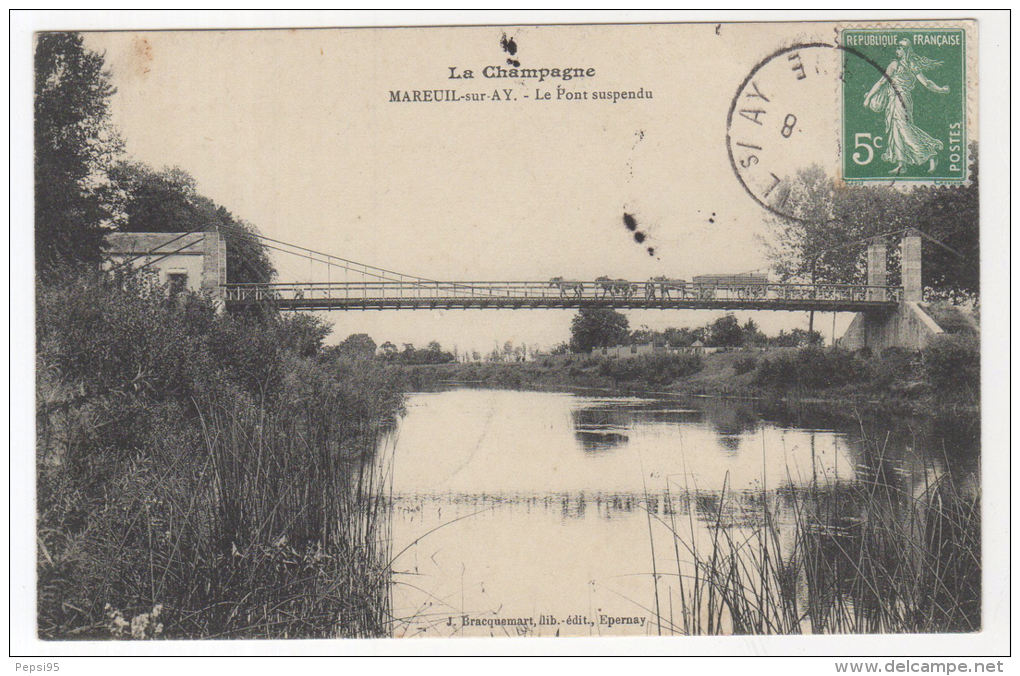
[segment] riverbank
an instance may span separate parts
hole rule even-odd
[[[172,299],[137,288],[134,282],[96,275],[37,287],[37,568],[38,634],[42,639],[375,637],[389,635],[389,542],[385,509],[387,466],[375,453],[379,439],[400,412],[403,399],[400,380],[391,367],[371,359],[359,364],[324,358],[321,344],[330,327],[308,316],[234,317],[217,313],[205,298],[187,295]]]
[[[590,388],[622,393],[644,392],[680,395],[746,398],[764,401],[849,407],[865,411],[893,412],[906,415],[921,415],[944,412],[977,413],[979,402],[979,360],[977,344],[951,338],[920,352],[889,350],[879,355],[824,348],[737,349],[701,355],[655,355],[624,359],[607,359],[585,355],[556,355],[522,363],[490,363],[482,362],[404,367],[410,387],[420,389],[446,384],[461,384],[510,389],[563,390]]]

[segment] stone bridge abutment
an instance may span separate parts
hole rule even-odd
[[[944,332],[923,307],[921,236],[917,229],[909,229],[901,239],[901,277],[903,290],[901,303],[889,310],[858,313],[839,342],[842,347],[853,350],[865,348],[878,352],[890,347],[901,347],[909,349],[923,349],[931,338]],[[885,286],[887,278],[887,244],[885,238],[879,237],[870,242],[867,251],[867,285]],[[876,289],[871,292],[884,297],[871,300],[885,300],[885,289]]]

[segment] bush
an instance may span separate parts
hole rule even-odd
[[[632,382],[639,381],[657,385],[665,385],[679,378],[693,374],[702,368],[701,356],[694,354],[655,354],[651,355],[642,355],[637,357],[601,360],[598,366],[598,374],[622,382]]]
[[[384,634],[387,554],[380,549],[378,465],[372,456],[377,436],[401,405],[396,376],[388,367],[373,360],[321,360],[318,351],[325,325],[310,316],[239,318],[216,314],[208,300],[191,294],[169,301],[159,292],[147,294],[132,281],[89,276],[37,287],[37,436],[38,632],[44,638],[126,637],[128,623],[143,628],[130,634],[140,638],[331,636]]]
[[[870,361],[872,370],[871,381],[871,388],[882,390],[887,389],[898,383],[920,380],[920,359],[917,351],[899,347],[892,347],[882,351],[880,358]]]
[[[736,360],[734,364],[734,370],[737,375],[742,375],[748,373],[756,368],[757,364],[757,358],[752,355],[750,356],[742,357]]]
[[[758,366],[755,376],[755,383],[765,386],[784,387],[806,387],[817,388],[836,387],[867,379],[868,370],[865,363],[846,350],[838,349],[826,349],[812,346],[799,349],[795,352],[778,355],[771,359],[763,359]]]
[[[942,334],[932,338],[922,352],[923,371],[927,380],[937,393],[943,394],[950,393],[957,394],[966,393],[976,397],[980,390],[980,342],[975,336],[952,334]]]

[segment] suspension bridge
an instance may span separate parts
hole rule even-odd
[[[113,267],[160,268],[168,283],[207,291],[228,311],[247,311],[263,307],[286,311],[421,310],[486,309],[576,309],[581,308],[851,312],[858,315],[848,332],[850,344],[876,347],[920,345],[939,328],[921,307],[921,235],[916,229],[901,232],[901,286],[886,284],[887,233],[870,239],[867,249],[867,282],[862,284],[806,283],[777,283],[757,274],[703,275],[690,281],[657,277],[647,280],[610,279],[568,280],[561,277],[533,281],[439,280],[399,272],[329,254],[243,230],[243,236],[256,238],[264,247],[309,264],[307,276],[289,265],[283,276],[303,280],[267,283],[227,283],[225,234],[242,235],[230,225],[218,230],[177,233],[122,233],[122,248]],[[200,284],[186,285],[189,264]],[[233,262],[242,267],[250,263],[242,259]]]
[[[605,307],[623,309],[691,309],[823,311],[858,312],[896,307],[901,295],[901,288],[885,286],[816,284],[748,284],[668,283],[615,280],[608,283],[596,280],[570,282],[570,289],[563,289],[553,281],[439,281],[372,280],[368,281],[259,284],[228,284],[222,288],[227,309],[241,309],[253,306],[271,305],[281,310],[301,311],[348,310],[495,309],[566,309],[590,307]]]
[[[730,281],[693,281],[664,279],[632,280],[602,278],[587,280],[565,280],[561,278],[528,281],[436,280],[369,265],[256,234],[247,233],[259,239],[266,248],[309,261],[307,280],[272,283],[221,284],[220,292],[228,310],[242,310],[266,305],[285,311],[414,310],[463,309],[572,309],[595,307],[626,309],[686,309],[860,312],[890,310],[902,300],[902,288],[879,283],[859,284],[803,283],[772,283],[756,275],[734,276]]]

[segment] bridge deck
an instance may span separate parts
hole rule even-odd
[[[586,307],[606,307],[622,309],[714,309],[718,310],[837,311],[856,312],[889,310],[902,298],[902,288],[859,285],[805,284],[697,284],[681,282],[632,282],[624,280],[598,281],[579,282],[476,282],[372,281],[367,282],[272,284],[232,284],[223,286],[226,305],[233,309],[265,305],[292,311],[339,310],[504,309],[574,309]]]

